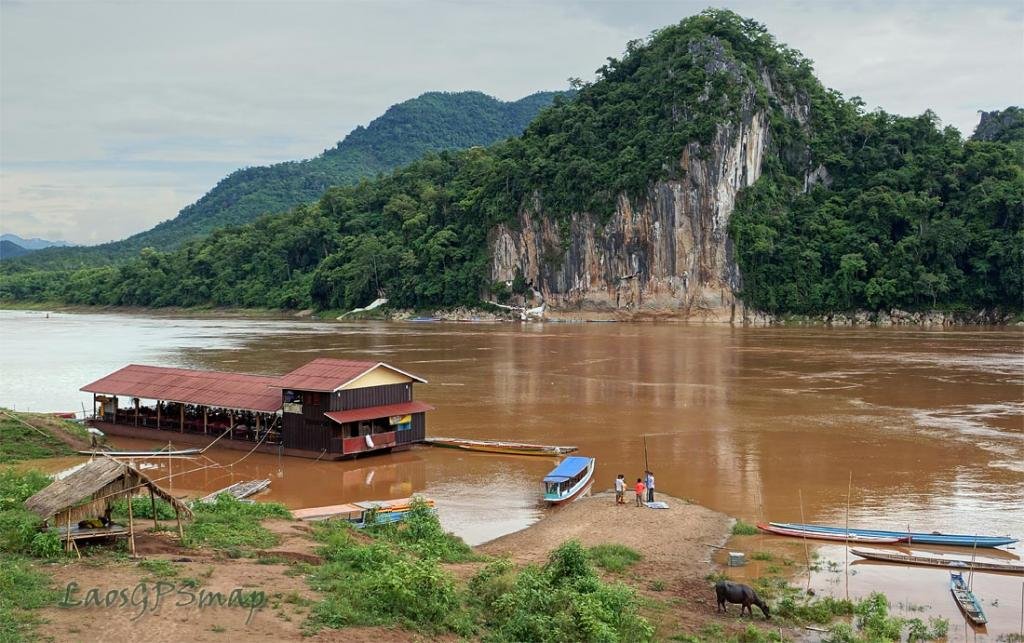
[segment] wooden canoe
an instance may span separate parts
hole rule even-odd
[[[993,561],[982,561],[976,560],[972,562],[965,560],[906,554],[895,552],[883,552],[866,550],[852,549],[851,553],[862,558],[873,560],[884,561],[899,564],[932,566],[961,569],[967,569],[972,568],[976,571],[990,571],[1024,575],[1024,565]]]
[[[867,536],[877,536],[898,537],[903,541],[915,544],[939,545],[986,548],[993,548],[1018,542],[1015,538],[1008,536],[997,536],[958,534],[949,534],[938,532],[908,532],[853,528],[849,530]],[[845,528],[795,523],[783,523],[771,522],[772,526],[803,531],[810,531],[822,533],[841,534],[847,532]]]
[[[780,527],[770,524],[758,523],[757,528],[765,532],[779,535],[811,539],[844,542],[883,544],[894,544],[906,540],[901,538],[882,536],[868,535],[853,531],[841,534],[837,534],[813,531],[807,531]]]
[[[476,440],[447,437],[428,437],[426,442],[435,446],[461,449],[473,451],[513,455],[552,456],[563,455],[577,450],[577,446],[542,445],[538,444],[488,440]]]
[[[963,578],[962,574],[958,572],[950,572],[950,588],[954,598],[964,615],[973,623],[977,625],[983,625],[987,623],[987,618],[982,608],[980,600],[976,597],[967,585]]]
[[[293,517],[300,520],[312,521],[336,518],[358,523],[363,521],[367,511],[374,510],[379,514],[403,514],[410,510],[414,498],[405,498],[385,501],[364,501],[335,505],[292,510]],[[427,498],[421,499],[432,509],[435,505],[434,500]]]

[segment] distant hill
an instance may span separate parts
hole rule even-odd
[[[560,92],[539,92],[513,102],[504,102],[477,91],[453,93],[431,92],[393,106],[366,127],[359,126],[334,147],[311,159],[240,169],[227,176],[196,202],[182,209],[177,217],[123,240],[89,247],[47,250],[31,254],[16,263],[34,267],[58,269],[98,265],[134,256],[144,247],[170,251],[191,239],[203,236],[220,227],[247,223],[264,214],[283,212],[301,203],[317,200],[329,186],[352,184],[409,163],[429,152],[484,146],[520,134],[541,109],[549,105]]]
[[[2,239],[0,242],[0,260],[10,259],[28,254],[32,251],[14,242],[7,239]]]
[[[0,241],[8,241],[17,245],[26,250],[37,250],[52,247],[64,247],[74,245],[62,240],[51,241],[39,238],[32,238],[26,239],[15,234],[5,233],[0,235]]]

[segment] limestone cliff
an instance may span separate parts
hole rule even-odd
[[[574,214],[568,227],[568,238],[562,238],[557,224],[537,204],[520,210],[517,225],[502,225],[492,232],[491,278],[496,281],[510,281],[519,273],[543,295],[551,310],[614,313],[633,317],[651,315],[731,321],[743,317],[742,303],[734,296],[742,283],[727,230],[738,192],[760,178],[763,160],[772,147],[769,113],[756,99],[758,89],[801,125],[807,122],[807,102],[796,99],[785,101],[775,92],[771,77],[763,71],[758,80],[759,86],[744,78],[746,88],[732,122],[719,125],[711,144],[688,143],[678,158],[681,179],[655,182],[641,199],[618,196],[614,215],[602,226],[591,213]],[[823,168],[807,169],[805,184],[828,180]],[[729,67],[732,63],[721,55],[711,55],[704,64]],[[721,52],[711,38],[711,50]]]

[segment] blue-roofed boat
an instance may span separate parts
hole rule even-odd
[[[961,610],[970,621],[977,625],[985,625],[987,622],[987,618],[984,612],[980,600],[973,594],[960,572],[950,572],[950,586],[951,592]]]
[[[918,532],[859,529],[850,528],[850,534],[885,537],[893,537],[908,543],[987,548],[992,548],[1015,543],[1017,539],[1007,536],[991,536]],[[773,522],[769,525],[784,529],[846,536],[847,530],[843,528],[794,523],[781,523]]]
[[[596,458],[577,456],[564,458],[544,479],[545,490],[544,500],[552,504],[557,504],[570,502],[584,495],[590,488],[593,482],[593,476],[596,463]]]

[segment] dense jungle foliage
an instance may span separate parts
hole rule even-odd
[[[316,200],[332,185],[350,185],[414,161],[428,152],[488,145],[521,133],[539,112],[550,104],[560,92],[539,92],[513,102],[503,102],[479,92],[466,91],[457,93],[431,92],[393,106],[366,127],[359,126],[335,146],[312,159],[239,169],[226,177],[196,202],[182,209],[178,216],[124,240],[90,247],[59,248],[36,253],[22,260],[25,264],[49,269],[86,267],[133,257],[146,247],[168,251],[223,226],[249,223],[262,215],[283,212],[300,204]]]
[[[317,202],[243,226],[223,229],[168,254],[145,249],[137,259],[122,265],[52,274],[24,272],[0,280],[0,299],[110,305],[165,306],[222,306],[337,309],[364,305],[383,291],[394,306],[419,308],[473,305],[501,286],[489,282],[488,232],[498,223],[512,223],[524,207],[556,219],[567,234],[569,219],[583,211],[609,216],[618,198],[647,199],[653,181],[677,178],[684,146],[702,154],[722,136],[719,125],[737,120],[742,112],[763,108],[770,115],[771,145],[760,180],[742,193],[729,228],[745,283],[740,296],[753,307],[777,313],[825,313],[861,308],[1021,309],[1024,250],[1021,145],[1011,123],[987,141],[964,141],[953,128],[940,129],[933,113],[911,118],[864,110],[860,99],[848,100],[816,81],[809,60],[779,43],[759,24],[728,11],[709,10],[629,44],[622,60],[610,59],[571,100],[557,99],[518,136],[486,148],[432,154],[391,174],[353,186],[332,188]],[[797,120],[792,105],[805,105],[808,117]],[[546,260],[562,258],[556,247]]]

